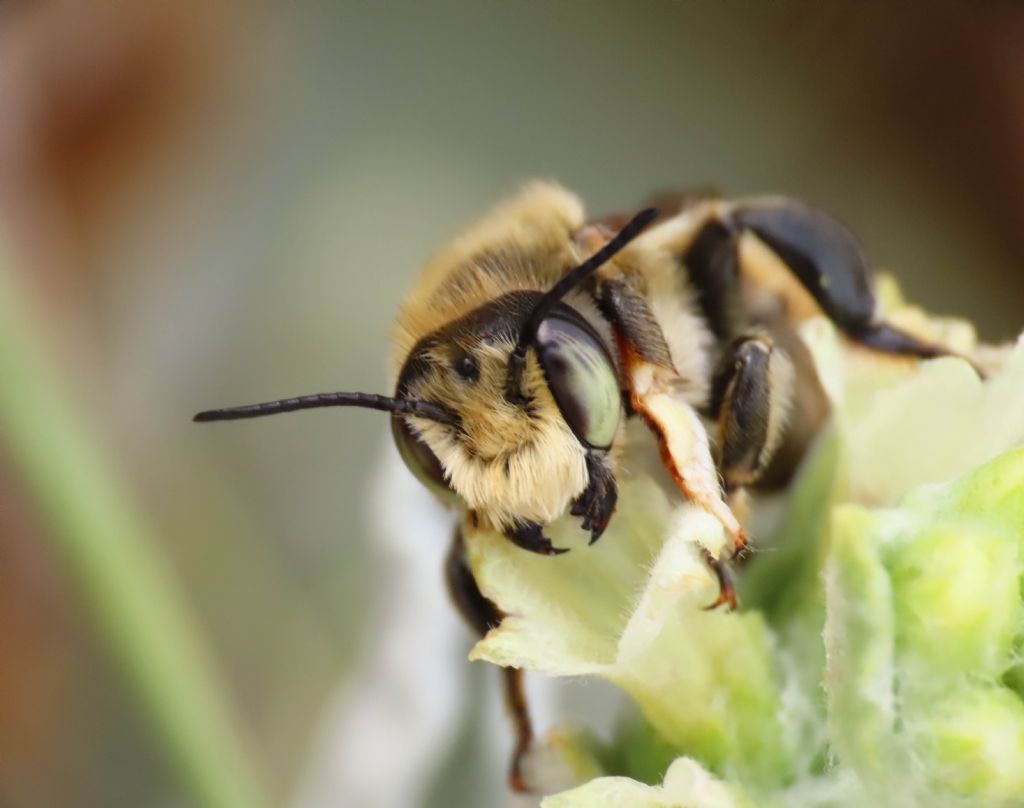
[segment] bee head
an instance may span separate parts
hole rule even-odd
[[[417,477],[444,498],[455,497],[499,528],[524,521],[549,522],[561,515],[566,504],[587,485],[586,452],[608,450],[616,436],[622,403],[616,367],[607,347],[608,335],[575,308],[561,303],[554,308],[537,333],[536,350],[529,352],[522,371],[520,395],[513,401],[506,395],[508,363],[521,329],[541,294],[536,292],[512,292],[486,304],[419,341],[400,372],[396,397],[440,402],[457,417],[457,423],[449,424],[400,414],[392,418],[394,437],[404,460]]]
[[[608,349],[610,334],[599,332],[604,323],[594,310],[590,317],[561,300],[633,238],[657,213],[645,210],[593,257],[568,272],[547,292],[520,291],[505,293],[421,339],[412,349],[399,374],[396,398],[441,402],[459,418],[456,426],[400,415],[392,419],[395,439],[406,463],[422,481],[446,498],[453,494],[496,527],[506,528],[522,522],[549,523],[588,485],[587,454],[608,452],[616,435],[621,412],[621,394],[615,363]]]
[[[548,523],[559,517],[588,484],[588,454],[609,450],[619,427],[621,396],[616,367],[608,348],[611,335],[598,333],[603,322],[595,310],[583,315],[580,305],[571,306],[561,300],[640,233],[658,212],[648,209],[637,216],[597,253],[563,275],[548,292],[520,290],[501,295],[434,330],[414,344],[400,370],[395,397],[358,393],[319,394],[198,413],[194,421],[232,420],[327,406],[360,406],[392,412],[392,430],[401,455],[415,475],[438,494],[473,509],[493,528],[508,528],[523,522]]]

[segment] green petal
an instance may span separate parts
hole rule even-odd
[[[911,727],[916,734],[915,748],[931,789],[937,793],[984,796],[989,804],[1019,804],[1024,798],[1024,704],[1017,695],[1003,688],[984,689],[971,688],[931,705],[926,720]]]
[[[612,805],[618,808],[676,808],[680,806],[687,808],[745,808],[753,805],[744,795],[716,779],[695,761],[687,758],[679,758],[668,768],[663,786],[649,786],[624,777],[603,777],[567,792],[546,798],[540,808],[607,808]]]
[[[573,551],[558,557],[539,556],[517,548],[501,535],[475,532],[466,537],[470,562],[482,590],[509,616],[473,649],[470,659],[485,659],[499,665],[522,667],[555,675],[606,673],[616,664],[619,642],[664,539],[665,526],[672,509],[664,492],[651,478],[640,477],[621,486],[619,508],[600,542],[588,547],[586,534],[579,528],[578,519],[564,519],[546,529],[556,546],[571,547]],[[702,597],[713,600],[711,576],[706,573],[692,583]]]
[[[482,588],[509,617],[474,648],[470,657],[557,675],[595,674],[616,683],[631,695],[662,739],[678,751],[693,755],[716,770],[755,783],[777,786],[792,774],[779,720],[778,684],[771,657],[772,639],[760,614],[704,611],[717,595],[717,584],[701,555],[701,545],[719,546],[724,539],[719,523],[698,508],[671,502],[651,478],[639,476],[621,486],[619,511],[599,543],[588,548],[577,524],[563,522],[550,529],[553,542],[565,546],[573,542],[573,552],[553,559],[520,551],[500,536],[473,534],[469,541],[470,560]]]
[[[891,586],[876,546],[870,536],[875,517],[864,508],[846,505],[835,512],[832,524],[831,551],[826,568],[825,586],[827,609],[824,635],[827,658],[825,686],[828,695],[829,727],[833,745],[843,761],[876,782],[882,783],[887,777],[896,751],[890,739],[895,721],[894,674],[895,635]]]
[[[998,677],[1009,666],[1013,641],[1020,620],[1019,553],[1015,538],[1005,532],[992,532],[987,525],[967,522],[945,522],[922,530],[913,542],[894,554],[888,566],[895,594],[895,618],[904,676],[920,681],[920,691],[944,686],[962,676]]]
[[[1000,521],[1024,540],[1024,449],[1018,449],[1004,454],[977,469],[953,485],[939,491],[928,492],[930,500],[938,511],[959,513],[976,517]]]
[[[918,802],[966,794],[990,804],[1024,795],[1024,705],[1014,689],[1013,664],[1019,654],[1024,617],[1021,601],[1022,541],[1020,510],[1024,492],[1024,450],[1007,453],[953,483],[916,489],[899,508],[874,511],[855,506],[841,507],[834,515],[826,582],[829,724],[833,745],[841,765],[852,767],[863,781],[891,800],[897,794]]]
[[[605,808],[605,806],[622,806],[622,808],[663,808],[668,804],[664,801],[662,789],[640,783],[625,777],[603,777],[592,781],[571,791],[548,797],[541,804],[542,808]]]

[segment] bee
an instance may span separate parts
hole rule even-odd
[[[413,474],[436,495],[463,512],[446,561],[446,579],[456,607],[481,636],[500,623],[503,614],[480,591],[465,557],[465,529],[497,530],[524,551],[554,556],[566,551],[545,537],[545,526],[567,514],[578,518],[592,545],[614,516],[625,419],[638,417],[647,425],[681,497],[712,514],[723,526],[733,557],[746,547],[746,535],[731,505],[747,487],[785,482],[828,414],[828,403],[795,327],[804,319],[824,312],[849,339],[875,351],[907,357],[934,357],[948,352],[889,325],[877,316],[869,265],[857,238],[832,216],[790,198],[770,197],[729,200],[711,196],[667,198],[635,215],[588,221],[579,198],[556,183],[534,182],[460,235],[427,263],[400,310],[394,335],[393,396],[346,392],[319,394],[198,413],[196,421],[233,420],[320,407],[355,406],[388,411],[397,449]],[[523,789],[521,762],[533,736],[519,670],[505,669],[505,691],[517,738],[510,779],[513,788]],[[736,598],[725,561],[706,555],[721,587],[716,605],[736,606]]]

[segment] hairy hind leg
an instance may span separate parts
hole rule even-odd
[[[714,454],[726,496],[757,482],[769,465],[783,434],[791,402],[794,379],[793,367],[786,355],[775,347],[768,335],[753,334],[740,337],[733,341],[722,358],[713,380],[709,413],[717,422],[717,438]]]
[[[745,325],[739,287],[744,276],[773,290],[788,302],[791,316],[803,316],[816,305],[848,338],[880,352],[926,359],[953,353],[948,349],[900,330],[880,319],[874,294],[870,265],[858,239],[846,226],[827,213],[786,197],[766,197],[720,203],[698,224],[682,254],[706,317],[720,339],[730,338]],[[741,264],[741,242],[752,235],[775,256],[788,275],[789,281],[767,266],[752,267]],[[797,296],[813,300],[810,306]]]

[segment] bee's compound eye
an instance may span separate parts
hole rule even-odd
[[[407,466],[415,477],[432,491],[447,501],[454,503],[459,502],[458,496],[448,485],[441,462],[427,444],[423,441],[411,430],[404,417],[394,415],[391,419],[393,436],[400,455]]]
[[[621,394],[612,359],[600,340],[584,322],[577,323],[556,315],[544,320],[538,330],[535,344],[545,377],[563,417],[578,438],[587,445],[596,448],[608,448],[613,440],[618,426],[621,410]]]

